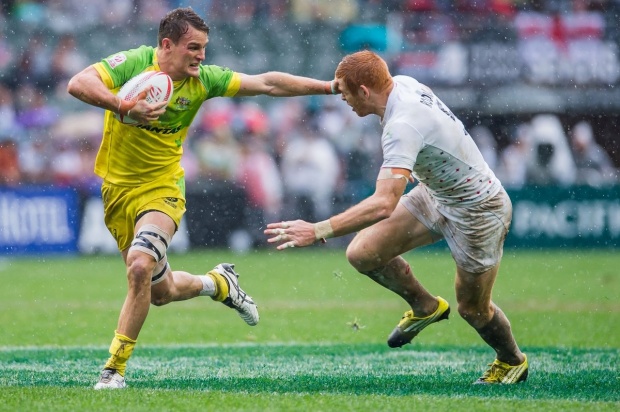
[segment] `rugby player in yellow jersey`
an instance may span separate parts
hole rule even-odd
[[[202,64],[208,40],[209,26],[190,8],[178,8],[168,13],[160,22],[157,47],[144,46],[114,54],[86,68],[71,79],[67,89],[70,94],[88,104],[106,109],[102,141],[96,160],[95,173],[103,179],[102,192],[106,225],[116,240],[126,266],[128,290],[109,351],[110,356],[94,389],[125,388],[125,371],[151,303],[158,306],[199,296],[209,296],[236,310],[248,325],[257,325],[259,318],[256,303],[240,288],[233,264],[219,264],[205,275],[193,275],[183,271],[172,271],[165,253],[185,211],[185,191],[184,172],[180,163],[188,128],[203,102],[211,98],[255,95],[292,96],[336,93],[334,82],[316,80],[280,72],[271,72],[255,75],[242,74],[223,67]],[[174,81],[174,92],[169,103],[148,103],[143,96],[133,101],[122,101],[116,94],[122,85],[137,74],[153,70],[164,71]],[[115,119],[115,112],[138,121],[138,125],[126,125]]]

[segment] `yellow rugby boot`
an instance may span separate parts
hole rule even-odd
[[[435,312],[428,316],[423,318],[415,317],[412,310],[405,312],[401,320],[391,333],[387,342],[389,347],[393,348],[400,347],[408,343],[426,327],[431,324],[448,318],[450,311],[449,303],[438,295],[436,298],[439,304]]]
[[[513,384],[524,381],[527,379],[529,367],[526,355],[525,358],[524,362],[519,365],[513,366],[495,359],[493,363],[489,364],[489,369],[473,384]]]

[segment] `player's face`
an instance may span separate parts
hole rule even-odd
[[[177,44],[170,42],[171,63],[172,63],[174,72],[173,80],[177,80],[188,76],[193,77],[199,77],[199,66],[205,58],[205,51],[208,41],[208,34],[189,26],[189,30],[179,40]]]
[[[345,82],[341,79],[336,79],[338,82],[338,87],[341,92],[341,99],[345,101],[352,109],[358,116],[362,117],[366,116],[372,112],[368,106],[368,100],[364,93],[363,89],[359,87],[356,92],[351,91],[347,86]]]

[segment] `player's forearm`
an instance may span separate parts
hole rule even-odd
[[[331,81],[325,81],[279,72],[270,72],[265,74],[265,81],[270,86],[269,95],[277,97],[284,97],[308,95],[331,94],[337,94]]]
[[[359,231],[389,217],[394,210],[397,202],[387,198],[371,196],[358,204],[348,209],[344,212],[329,219],[329,222],[333,231],[333,237],[338,237]]]
[[[88,104],[118,113],[119,107],[120,99],[112,93],[103,83],[100,78],[89,73],[87,69],[73,77],[69,82],[67,86],[67,92],[76,98]]]
[[[355,232],[370,226],[382,220],[389,218],[396,208],[401,197],[406,187],[407,182],[402,179],[378,179],[376,189],[373,195],[348,209],[344,212],[329,219],[329,225],[328,230],[331,229],[334,237],[341,236]],[[319,226],[320,229],[327,226]]]

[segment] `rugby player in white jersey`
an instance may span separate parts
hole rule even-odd
[[[512,203],[461,122],[429,88],[409,76],[390,76],[386,61],[368,50],[344,56],[335,73],[336,84],[344,100],[360,118],[372,114],[379,116],[383,127],[382,137],[383,163],[378,173],[374,194],[343,212],[322,222],[311,223],[300,220],[268,224],[265,233],[278,249],[307,246],[326,238],[358,232],[346,250],[348,260],[359,272],[402,297],[410,307],[387,339],[389,347],[400,347],[408,343],[428,325],[447,318],[451,308],[445,299],[430,294],[412,273],[410,265],[401,255],[409,250],[445,239],[456,264],[456,298],[459,313],[496,353],[496,358],[475,384],[509,384],[526,381],[529,363],[514,339],[508,319],[491,298],[503,251],[503,244],[512,219]],[[409,180],[419,182],[409,193],[404,193]]]
[[[118,389],[126,387],[125,376],[126,367],[151,305],[159,306],[200,296],[207,296],[234,309],[248,325],[255,326],[259,320],[257,306],[252,298],[240,288],[233,264],[220,263],[205,274],[196,276],[180,270],[172,270],[167,258],[167,248],[185,213],[185,174],[180,162],[189,127],[204,101],[217,97],[252,96],[261,94],[273,96],[292,96],[335,93],[334,81],[321,81],[280,72],[247,75],[219,66],[202,64],[209,39],[209,26],[190,8],[179,8],[169,12],[160,22],[157,47],[145,46],[116,53],[86,68],[71,79],[68,85],[68,92],[85,103],[106,109],[102,141],[95,164],[95,173],[103,179],[102,190],[105,223],[115,239],[126,266],[128,291],[109,350],[110,355],[94,389]],[[131,101],[121,100],[116,93],[129,79],[148,71],[163,71],[172,78],[174,89],[170,103],[148,103],[144,94]],[[138,125],[127,125],[116,119],[115,113],[132,118]]]

